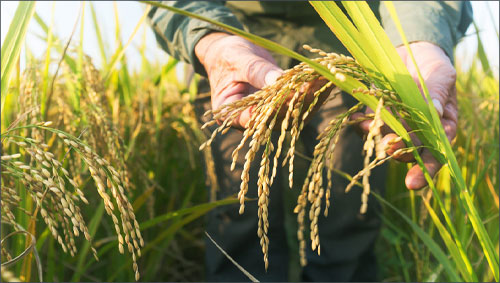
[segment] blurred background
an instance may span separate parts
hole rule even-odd
[[[53,120],[53,128],[79,137],[100,156],[111,162],[121,174],[127,186],[126,193],[136,215],[145,244],[137,261],[142,281],[204,281],[204,236],[203,216],[216,206],[235,204],[235,199],[213,200],[217,186],[209,150],[199,151],[199,147],[207,138],[195,113],[196,102],[209,96],[197,95],[197,76],[187,80],[187,68],[160,49],[148,24],[142,20],[146,5],[135,2],[84,2],[83,22],[79,18],[81,2],[69,1],[39,2],[35,6],[35,15],[30,21],[18,64],[14,64],[9,88],[2,92],[2,154],[22,153],[20,160],[42,169],[15,141],[18,136],[42,139],[47,143],[47,148],[64,166],[88,199],[89,205],[81,205],[82,215],[89,228],[100,261],[94,260],[89,243],[82,236],[75,238],[77,251],[74,257],[64,251],[41,217],[30,217],[37,206],[22,180],[8,177],[2,167],[2,202],[2,247],[2,262],[23,252],[29,244],[23,236],[4,238],[13,229],[5,217],[10,207],[17,223],[35,236],[37,254],[30,252],[18,262],[2,270],[2,281],[38,281],[37,268],[41,268],[44,281],[134,281],[136,274],[132,256],[127,252],[120,254],[113,218],[106,216],[102,199],[98,193],[86,160],[75,151],[70,151],[54,132],[19,129],[17,137],[5,137],[5,131],[13,127]],[[382,218],[384,224],[377,245],[381,280],[398,282],[447,281],[450,271],[458,277],[473,270],[479,281],[494,281],[484,251],[484,239],[478,239],[465,212],[447,169],[443,167],[437,179],[440,201],[428,190],[409,192],[403,183],[407,165],[391,161]],[[460,115],[457,136],[452,145],[467,186],[473,193],[473,200],[498,259],[499,173],[499,103],[498,79],[499,69],[499,1],[472,1],[475,25],[471,25],[456,50],[458,104]],[[290,281],[297,281],[299,268],[296,233],[296,217],[292,212],[297,197],[289,194],[286,198],[286,224],[289,229],[290,261]],[[461,255],[453,254],[440,233],[443,221],[442,207],[449,213],[449,221],[456,229],[452,242],[463,245],[472,268],[459,266]],[[1,1],[1,38],[3,43],[19,2]],[[61,63],[59,75],[54,78],[63,49],[76,24],[70,47]],[[30,112],[34,105],[40,108],[39,112]],[[70,234],[59,226],[59,233]],[[306,172],[308,168],[299,168],[298,172]],[[74,192],[74,188],[66,184],[69,191]],[[428,211],[437,211],[436,218]],[[54,203],[43,203],[48,208]]]
[[[497,35],[499,27],[499,1],[471,1],[474,13],[474,20],[478,27],[480,36],[484,43],[484,48],[494,72],[498,75],[499,57],[499,48]],[[36,11],[46,23],[50,23],[53,14],[54,32],[61,38],[68,38],[72,30],[80,8],[80,2],[72,1],[57,1],[56,5],[49,1],[43,1],[36,4]],[[146,37],[146,55],[149,60],[165,63],[168,59],[168,54],[161,50],[157,44],[151,29],[145,24],[141,29],[138,36],[134,37],[131,44],[132,48],[128,48],[126,52],[129,63],[129,68],[136,69],[140,66],[141,58],[137,49],[144,36]],[[144,4],[132,1],[122,2],[118,1],[117,6],[120,17],[121,36],[125,41],[131,35],[145,8]],[[106,51],[116,49],[114,38],[115,26],[113,2],[109,1],[104,1],[96,3],[96,13],[99,19],[103,38],[107,39]],[[462,41],[457,47],[455,56],[459,59],[462,68],[468,68],[477,49],[476,29],[471,25]],[[84,52],[94,58],[99,58],[98,42],[93,31],[92,15],[87,11],[85,15],[85,26],[84,31],[89,34],[84,35]],[[39,37],[44,33],[39,26],[32,22],[27,37],[28,46],[37,58],[45,52],[45,41]],[[17,1],[2,1],[1,35],[2,43],[17,6]],[[79,29],[75,33],[75,38],[80,38]],[[99,68],[101,63],[96,59],[94,63]],[[492,40],[495,44],[489,44]]]

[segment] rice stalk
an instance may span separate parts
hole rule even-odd
[[[108,116],[101,106],[105,104],[105,95],[99,75],[87,58],[84,62],[82,85],[82,92],[88,96],[82,96],[82,109],[86,114],[85,118],[95,130],[85,131],[77,138],[67,132],[76,132],[75,113],[66,110],[71,107],[64,102],[64,96],[56,95],[57,102],[61,107],[48,109],[48,116],[57,120],[61,117],[59,125],[64,131],[52,127],[55,123],[42,121],[39,103],[40,76],[35,68],[28,68],[22,81],[19,103],[21,109],[33,109],[19,115],[15,125],[10,126],[2,135],[2,148],[9,148],[10,155],[3,154],[1,158],[2,172],[2,220],[11,223],[17,223],[12,209],[20,209],[19,197],[13,188],[17,184],[21,184],[36,204],[34,212],[26,211],[27,215],[34,218],[38,211],[53,237],[57,240],[63,251],[73,256],[77,253],[76,238],[82,235],[90,243],[93,255],[98,261],[97,252],[92,244],[92,239],[80,209],[81,205],[90,203],[84,195],[80,168],[84,165],[89,171],[98,193],[104,202],[106,212],[112,219],[117,236],[119,252],[123,254],[126,248],[132,256],[135,275],[139,279],[137,260],[141,255],[141,248],[144,244],[133,208],[126,195],[130,190],[128,177],[120,142],[120,135],[109,121]],[[99,148],[106,158],[101,157],[92,147]],[[55,92],[61,92],[61,85],[56,85]],[[82,139],[90,140],[89,146]],[[76,158],[67,158],[68,153]]]
[[[241,176],[241,183],[238,197],[240,201],[240,215],[244,212],[246,196],[250,179],[250,165],[261,148],[264,148],[257,178],[258,196],[258,227],[257,234],[260,239],[266,270],[268,266],[268,217],[269,189],[276,175],[278,159],[281,155],[286,133],[290,132],[291,137],[288,151],[284,155],[282,166],[288,165],[290,189],[293,184],[295,145],[307,120],[326,99],[333,99],[340,92],[331,81],[327,81],[306,63],[301,63],[296,66],[283,72],[274,84],[266,87],[242,99],[205,113],[211,119],[203,125],[203,128],[213,125],[219,121],[220,125],[212,132],[211,137],[200,147],[200,151],[210,144],[217,134],[224,134],[244,110],[252,108],[252,116],[246,126],[241,141],[232,154],[233,160],[231,168],[233,170],[240,151],[247,142],[250,147],[245,156],[245,162]],[[330,164],[333,164],[333,152],[344,127],[361,121],[348,120],[352,114],[363,110],[364,105],[359,103],[335,117],[317,138],[319,141],[314,150],[313,158],[294,211],[297,215],[298,227],[299,251],[302,265],[306,265],[305,252],[306,209],[308,208],[311,248],[320,254],[318,218],[321,212],[322,202],[325,206],[324,215],[327,216],[330,203],[332,179]],[[360,213],[366,214],[370,190],[369,179],[371,170],[393,157],[414,151],[413,147],[402,149],[387,157],[380,141],[382,137],[380,129],[383,124],[381,112],[384,108],[388,108],[402,116],[407,116],[407,110],[400,100],[397,94],[391,91],[375,87],[376,80],[370,77],[352,57],[327,52],[305,45],[303,48],[321,56],[312,60],[326,67],[340,81],[347,75],[363,83],[368,89],[360,88],[352,91],[377,98],[378,104],[374,115],[362,119],[373,119],[363,149],[365,153],[364,168],[352,178],[351,182],[346,188],[347,193],[357,181],[362,178],[363,188]],[[325,80],[324,86],[312,92],[312,82]],[[280,131],[276,145],[271,140],[272,131]]]

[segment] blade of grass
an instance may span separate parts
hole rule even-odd
[[[84,30],[85,10],[85,6],[86,2],[82,0],[81,5],[80,28],[80,39],[78,47],[78,51],[77,70],[76,74],[78,83],[76,84],[77,86],[77,91],[74,95],[74,96],[78,109],[80,109],[80,100],[82,96],[84,91],[83,72],[83,58],[84,54],[83,50]]]
[[[483,2],[486,6],[486,10],[488,11],[489,15],[493,28],[495,31],[498,40],[500,38],[499,36],[499,32],[497,27],[498,21],[495,21],[492,11],[492,10],[488,2]]]
[[[152,241],[147,243],[145,247],[141,251],[143,255],[147,254],[151,250],[158,246],[160,243],[164,242],[166,238],[172,237],[177,231],[179,229],[198,218],[204,215],[215,207],[212,206],[202,207],[195,210],[190,214],[178,221],[171,225],[161,233]],[[128,259],[126,263],[120,267],[116,269],[115,273],[112,274],[106,281],[113,281],[120,273],[124,269],[130,266],[132,259]],[[150,227],[147,224],[145,229],[144,227],[144,223],[141,224],[141,231]],[[235,201],[233,198],[229,201]]]
[[[111,58],[111,60],[108,65],[104,73],[104,81],[107,81],[113,71],[113,70],[116,65],[121,59],[125,52],[125,51],[132,41],[134,37],[140,28],[140,27],[144,22],[147,16],[149,9],[145,9],[145,10],[139,21],[133,31],[127,42],[123,47],[119,46]]]
[[[105,45],[104,41],[102,37],[100,28],[93,2],[89,2],[89,4],[91,12],[93,22],[94,30],[96,34],[97,39],[100,53],[102,62],[102,69],[106,68],[107,64],[107,59]]]
[[[205,231],[205,234],[214,245],[230,260],[233,264],[253,282],[261,282],[258,280],[252,275],[247,271],[232,258],[222,249],[208,233],[208,232]]]
[[[45,64],[43,74],[43,90],[41,94],[41,110],[40,108],[41,114],[45,116],[46,109],[45,108],[45,103],[49,80],[49,67],[51,60],[51,53],[53,42],[53,32],[54,18],[55,2],[52,3],[51,14],[51,21],[47,31],[47,45],[45,57]]]
[[[197,211],[203,211],[212,209],[219,206],[237,203],[239,199],[233,198],[235,199],[229,198],[231,199],[225,199],[209,203],[206,203],[191,207],[171,212],[161,215],[147,221],[141,223],[140,226],[141,231],[143,231],[153,227],[161,223],[169,220],[174,218],[183,216],[187,214],[195,213]]]
[[[422,198],[425,205],[435,225],[451,255],[457,265],[457,269],[462,275],[465,281],[472,282],[478,281],[477,276],[472,267],[466,255],[459,248],[455,243],[451,236],[448,232],[431,206],[425,198]]]
[[[141,73],[144,74],[148,74],[151,70],[151,65],[146,55],[147,51],[147,32],[149,28],[149,26],[148,25],[144,25],[144,31],[142,35],[142,38],[141,43],[137,48],[141,56]]]
[[[350,76],[346,75],[344,80],[342,81],[338,79],[325,67],[316,62],[285,47],[266,39],[233,27],[208,18],[180,9],[152,1],[139,1],[142,3],[149,4],[153,6],[169,10],[176,13],[211,23],[220,27],[231,33],[241,36],[250,41],[269,50],[298,60],[306,63],[326,78],[331,81],[337,86],[348,93],[352,93],[352,90],[360,88],[367,89],[364,85]],[[382,109],[381,116],[385,123],[390,127],[407,142],[412,143],[408,133],[399,121],[390,113],[386,109]],[[366,105],[373,109],[376,109],[377,101],[374,97],[363,95],[359,93],[356,93],[352,96]]]
[[[419,237],[426,245],[439,262],[442,264],[450,280],[457,282],[461,281],[461,277],[457,273],[446,255],[435,241],[421,228],[409,218],[402,212],[394,206],[388,202],[375,192],[371,193],[383,204],[390,208],[403,218],[403,220],[416,232]]]
[[[49,28],[47,25],[39,15],[35,11],[34,16],[33,16],[35,20],[45,33],[48,38]],[[65,47],[61,44],[61,40],[56,35],[52,33],[53,42],[54,46],[59,53],[63,55]],[[65,54],[64,59],[64,60],[73,72],[76,72],[76,62],[70,57],[66,55]],[[47,40],[47,38],[40,38],[43,40]]]
[[[476,22],[472,21],[473,25],[476,31],[477,43],[477,53],[476,57],[480,60],[484,73],[488,75],[492,75],[491,72],[491,68],[481,39],[480,37],[480,33],[479,28]]]
[[[158,263],[162,261],[163,256],[163,252],[156,251],[151,252],[148,257],[145,265],[146,267],[145,273],[143,278],[147,281],[151,281],[152,276],[156,273],[158,267],[159,267]],[[184,209],[192,198],[192,195],[196,187],[196,183],[192,183],[187,190],[183,197],[183,200],[181,201],[180,210]],[[170,240],[173,239],[174,233],[173,235],[168,236],[166,240],[159,244],[160,251],[167,250],[168,245],[170,245]],[[172,226],[176,225],[177,222],[182,221],[182,219],[177,218],[169,224]],[[179,232],[183,230],[179,229]]]
[[[82,5],[77,16],[77,17],[71,34],[63,50],[62,51],[61,59],[60,59],[54,75],[53,76],[50,89],[48,94],[47,96],[46,105],[46,109],[50,109],[51,100],[53,93],[55,80],[57,77],[60,68],[63,61],[67,57],[66,54],[74,34],[77,28],[78,24],[79,18],[83,12],[82,9]],[[74,94],[70,97],[72,97],[74,101],[78,102],[79,100],[79,96],[75,93],[77,92],[71,92]],[[74,107],[76,111],[79,111],[79,103],[74,103]],[[77,70],[77,66],[75,62],[74,64],[75,68],[75,73]],[[44,112],[47,116],[48,111]],[[45,119],[48,117],[44,117]]]
[[[403,273],[405,280],[405,282],[411,282],[408,270],[408,265],[405,260],[402,251],[401,246],[398,241],[396,244],[395,242],[395,248],[399,259],[402,265],[403,269]]]
[[[83,269],[88,254],[90,250],[90,243],[86,240],[81,249],[80,249],[78,258],[77,263],[76,270],[71,279],[72,282],[79,282],[82,274],[84,273],[85,269]],[[89,232],[92,239],[96,235],[97,229],[101,222],[104,214],[104,204],[105,203],[101,202],[95,211],[95,213],[90,222],[88,226],[89,228]]]
[[[490,238],[487,233],[485,228],[471,198],[454,153],[444,131],[437,113],[432,104],[427,87],[426,87],[408,43],[405,36],[398,17],[392,2],[384,2],[388,9],[397,27],[411,57],[414,65],[418,73],[420,83],[429,102],[429,107],[434,123],[434,128],[437,132],[439,140],[445,155],[447,158],[447,162],[454,180],[458,186],[460,199],[466,209],[467,213],[488,261],[496,280],[499,280],[499,274],[498,255],[495,250]],[[457,241],[457,245],[460,247],[456,233],[453,233],[453,235]],[[429,183],[434,191],[434,189],[430,181]],[[449,225],[452,229],[451,231],[453,232],[453,226]],[[431,178],[426,176],[426,180]],[[445,213],[442,214],[446,217]],[[450,221],[446,219],[448,223]]]
[[[27,1],[21,1],[18,5],[12,21],[10,25],[1,48],[1,109],[4,110],[5,101],[10,81],[10,77],[13,70],[20,55],[22,45],[24,41],[29,23],[34,13],[35,2]]]
[[[484,179],[487,172],[490,166],[490,165],[495,158],[498,158],[498,148],[495,148],[495,149],[488,159],[487,160],[483,168],[476,179],[474,184],[471,190],[471,195],[473,195],[474,196],[477,190],[477,189]]]

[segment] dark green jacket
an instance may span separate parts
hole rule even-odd
[[[276,42],[305,55],[311,56],[301,48],[303,44],[329,51],[348,54],[347,51],[319,17],[309,3],[304,1],[287,2],[231,1],[165,1],[166,4],[217,20],[226,24],[248,31]],[[406,35],[409,42],[418,41],[428,41],[434,43],[443,48],[449,57],[453,59],[453,48],[463,36],[472,19],[472,9],[469,2],[449,1],[410,1],[406,2],[396,1],[394,3]],[[153,7],[148,16],[158,42],[165,51],[176,59],[192,64],[196,72],[205,75],[205,70],[195,56],[194,48],[200,38],[213,31],[220,31],[221,29],[208,23],[179,15],[164,9]],[[401,45],[402,41],[396,28],[384,5],[380,5],[380,1],[368,1],[370,7],[382,24],[389,37],[395,46]],[[277,62],[283,68],[289,68],[292,62],[290,58],[275,55]]]

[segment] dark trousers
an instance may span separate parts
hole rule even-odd
[[[301,281],[377,281],[377,269],[373,248],[380,227],[379,204],[370,195],[367,214],[359,215],[361,188],[355,187],[348,193],[344,193],[348,182],[344,177],[333,174],[333,184],[328,217],[319,216],[319,231],[321,247],[321,256],[311,250],[309,239],[306,246],[308,264],[301,271]],[[284,205],[284,194],[289,192],[287,176],[288,168],[279,167],[283,172],[279,172],[270,190],[269,217],[269,266],[267,272],[264,267],[263,257],[257,234],[258,208],[256,201],[246,202],[244,215],[238,214],[239,204],[225,206],[211,210],[206,220],[206,230],[223,249],[247,271],[261,281],[288,281],[289,258],[293,256],[289,250],[290,244],[285,227],[285,213],[293,213],[293,205],[285,212]],[[239,193],[240,178],[247,146],[240,151],[237,165],[234,171],[230,171],[233,151],[242,139],[242,130],[232,129],[222,136],[218,135],[212,143],[212,151],[218,183],[217,200]],[[343,94],[326,103],[305,127],[300,136],[304,154],[311,158],[319,134],[336,115],[345,111],[356,102],[348,94]],[[355,175],[363,166],[362,139],[353,127],[347,127],[342,133],[336,149],[334,167],[351,175]],[[206,244],[206,281],[250,281],[247,277],[235,266],[207,239]],[[257,198],[257,178],[261,155],[257,154],[251,166],[248,198]],[[296,156],[296,168],[304,168],[296,173],[293,190],[300,190],[306,170],[310,162]],[[382,191],[384,186],[385,168],[380,166],[372,172],[371,178],[372,190]],[[199,118],[210,107],[210,98],[198,99],[197,112]],[[296,239],[296,230],[289,233]],[[279,133],[275,133],[274,138],[276,142]]]

